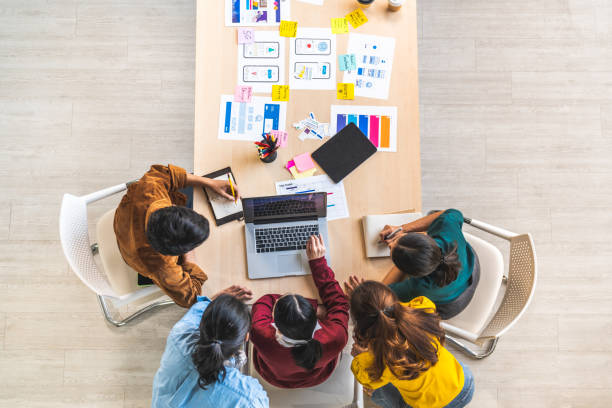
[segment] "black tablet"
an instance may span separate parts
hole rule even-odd
[[[242,204],[241,200],[239,198],[235,203],[207,188],[203,188],[214,216],[216,225],[219,226],[235,220],[241,220],[244,218]],[[231,177],[232,183],[236,184],[236,180],[230,167],[225,168],[203,176],[211,179],[224,180],[228,180],[228,175]]]
[[[378,150],[354,123],[350,123],[318,149],[310,155],[336,184],[343,179],[356,168],[370,157]]]

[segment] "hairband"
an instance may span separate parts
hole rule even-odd
[[[317,330],[322,329],[317,319],[317,322],[310,339],[305,340],[301,339],[301,340],[292,339],[282,334],[278,328],[275,323],[271,323],[271,326],[275,328],[276,331],[275,336],[278,343],[282,346],[288,348],[296,347],[308,344],[312,340],[314,335]]]

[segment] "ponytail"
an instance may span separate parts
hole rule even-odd
[[[317,322],[316,312],[312,305],[303,296],[290,294],[279,298],[276,303],[274,309],[274,321],[278,331],[284,336],[290,339],[299,341],[303,344],[291,345],[291,353],[295,363],[299,366],[311,371],[322,356],[322,347],[320,342],[313,337]]]
[[[417,378],[420,374],[438,362],[438,344],[444,344],[444,332],[440,325],[440,317],[432,310],[411,308],[401,304],[392,290],[379,282],[366,281],[355,289],[351,296],[351,312],[355,325],[355,336],[358,342],[368,347],[374,357],[374,362],[367,370],[368,374],[373,381],[380,379],[386,367],[400,380],[409,380]]]
[[[429,276],[437,286],[443,287],[455,281],[462,266],[457,253],[458,244],[454,242],[452,248],[445,254],[435,241],[429,236],[425,234],[415,233],[408,233],[399,238],[397,244],[393,249],[391,255],[394,264],[403,272],[409,276],[417,278]]]
[[[440,260],[438,265],[432,274],[432,278],[436,284],[440,287],[446,286],[456,280],[462,265],[457,254],[457,249],[458,245],[454,241],[452,248],[445,255],[440,248]]]
[[[225,361],[237,355],[243,344],[251,324],[251,318],[247,306],[241,301],[230,295],[225,294],[218,297],[208,305],[202,317],[200,325],[200,337],[192,354],[192,360],[199,374],[198,384],[203,390],[209,385],[225,379],[226,373]]]
[[[322,356],[322,348],[321,344],[318,340],[311,338],[307,344],[294,347],[291,350],[292,355],[296,364],[308,370],[312,370],[317,362]]]

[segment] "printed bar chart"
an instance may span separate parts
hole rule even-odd
[[[331,129],[336,133],[351,123],[354,123],[369,140],[377,147],[379,151],[397,151],[397,107],[365,106],[345,106],[333,105],[331,111]]]

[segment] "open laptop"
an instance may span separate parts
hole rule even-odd
[[[248,267],[248,275],[250,279],[256,279],[297,275],[305,275],[310,273],[307,257],[305,251],[306,243],[311,235],[321,234],[327,249],[326,257],[329,264],[329,246],[326,215],[327,215],[327,193],[316,193],[247,198],[242,199],[245,221],[245,228],[246,248]]]

